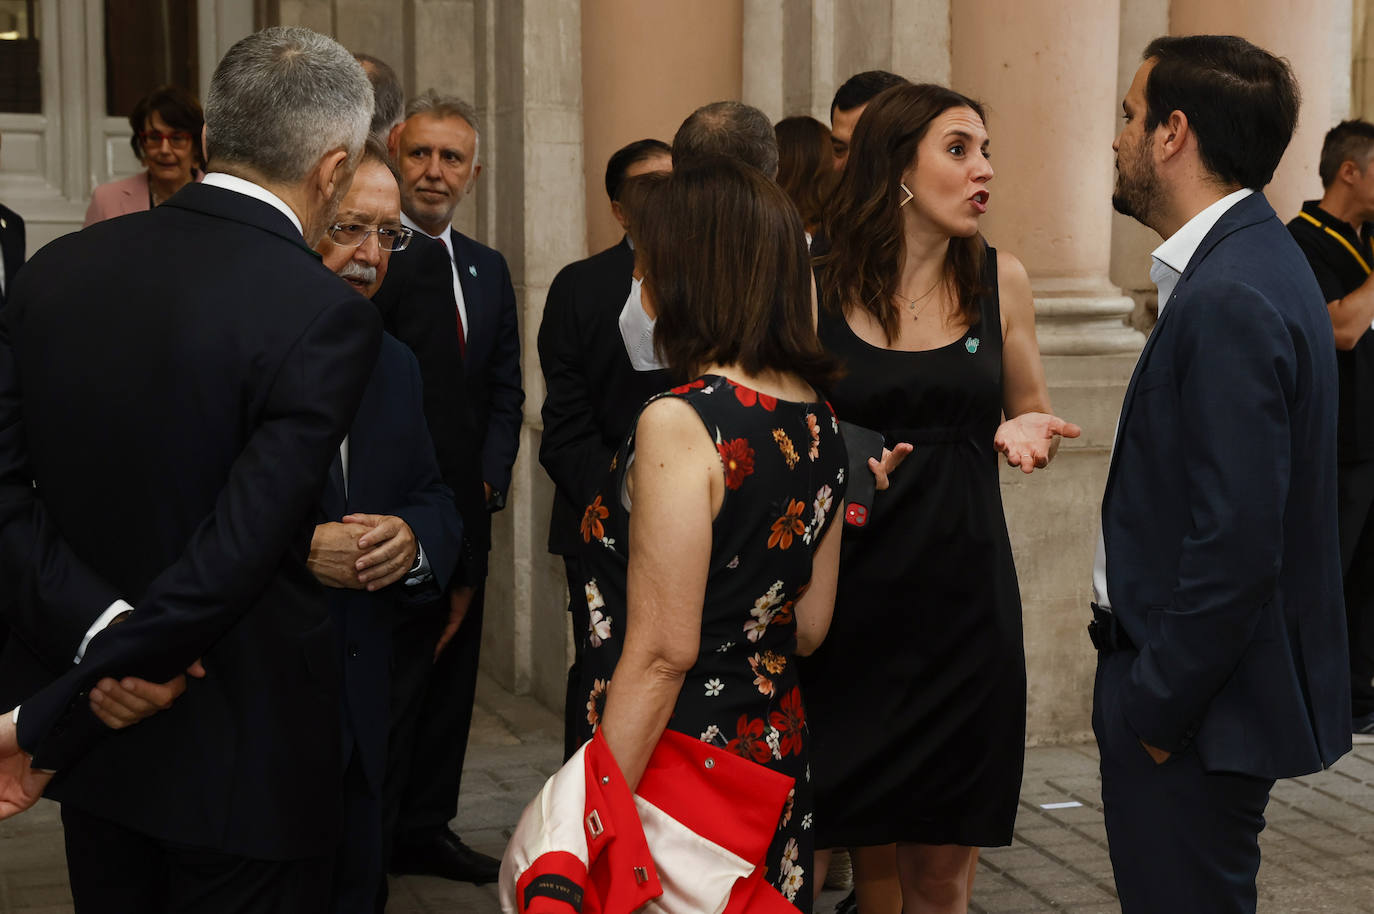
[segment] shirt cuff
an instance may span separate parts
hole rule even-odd
[[[91,640],[111,624],[115,617],[127,612],[131,613],[135,608],[124,600],[120,599],[111,604],[96,620],[87,631],[76,652],[73,663],[80,664]]]
[[[433,572],[422,545],[417,542],[418,558],[415,566],[403,581],[403,586],[410,587],[418,586],[432,580]]]

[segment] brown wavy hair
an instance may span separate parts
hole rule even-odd
[[[865,109],[855,129],[848,162],[831,201],[824,228],[831,247],[819,258],[822,304],[840,315],[857,306],[868,312],[883,328],[889,342],[897,335],[899,315],[890,300],[900,271],[904,237],[900,208],[902,175],[916,158],[918,146],[935,118],[951,108],[968,107],[985,120],[984,109],[978,102],[940,85],[922,84],[893,87],[877,95]],[[980,320],[978,297],[983,291],[982,273],[987,253],[981,233],[969,238],[951,238],[944,264],[945,279],[955,290],[962,318],[972,327]]]
[[[708,365],[734,363],[750,374],[775,372],[795,374],[819,391],[828,389],[838,374],[838,362],[824,351],[817,336],[812,305],[809,257],[799,213],[779,186],[756,169],[729,157],[710,157],[675,169],[669,177],[639,185],[645,192],[631,234],[644,263],[644,287],[656,311],[655,347],[675,380],[688,380]]]
[[[797,207],[807,230],[811,231],[820,221],[825,200],[833,186],[835,173],[832,162],[829,128],[810,116],[794,116],[779,121],[774,127],[779,153],[778,183]]]

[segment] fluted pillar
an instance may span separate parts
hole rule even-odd
[[[1265,195],[1285,222],[1296,214],[1303,200],[1321,197],[1321,185],[1316,172],[1325,131],[1348,115],[1350,109],[1353,8],[1351,0],[1315,0],[1299,4],[1288,0],[1172,0],[1169,34],[1235,34],[1289,60],[1303,93],[1298,129]]]
[[[1119,9],[1096,0],[1026,0],[1012,5],[995,0],[961,0],[951,4],[952,86],[986,104],[995,175],[984,232],[993,245],[1022,259],[1032,279],[1041,352],[1056,413],[1083,426],[1083,438],[1064,442],[1054,466],[1028,477],[1006,468],[1002,475],[1003,496],[1022,591],[1029,681],[1028,738],[1032,744],[1086,737],[1090,726],[1090,694],[1095,656],[1085,634],[1100,503],[1121,399],[1143,337],[1124,323],[1134,304],[1110,279],[1114,161],[1111,145],[1116,127]]]

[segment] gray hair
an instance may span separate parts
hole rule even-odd
[[[391,129],[402,120],[404,104],[404,93],[399,79],[393,68],[381,59],[367,53],[355,53],[354,57],[362,66],[372,86],[374,98],[374,110],[369,133],[385,142]]]
[[[737,101],[718,101],[698,108],[680,126],[672,142],[672,156],[674,169],[714,155],[736,159],[754,167],[771,179],[776,179],[779,159],[775,131],[767,115],[758,109]]]
[[[480,160],[480,127],[476,109],[472,104],[457,96],[441,94],[431,87],[410,101],[405,110],[406,119],[419,115],[427,116],[440,119],[452,117],[457,117],[465,121],[472,129],[478,141],[474,153],[474,164]]]
[[[207,155],[211,165],[243,165],[269,181],[292,184],[302,181],[324,154],[344,148],[355,165],[366,137],[373,108],[373,90],[362,68],[349,52],[332,39],[300,27],[272,27],[251,35],[234,44],[216,67],[206,98]]]

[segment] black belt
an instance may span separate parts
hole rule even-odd
[[[1135,650],[1136,647],[1114,613],[1104,609],[1095,603],[1091,603],[1093,619],[1088,625],[1088,634],[1095,648],[1101,653],[1107,653],[1123,650]]]

